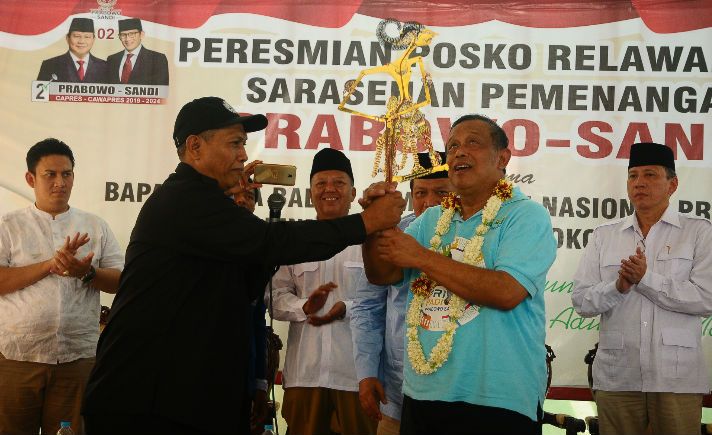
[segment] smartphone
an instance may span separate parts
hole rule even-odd
[[[296,166],[292,165],[270,164],[259,164],[254,167],[253,179],[255,183],[279,185],[294,186],[296,182]]]

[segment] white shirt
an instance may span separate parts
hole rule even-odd
[[[20,290],[0,296],[0,352],[8,359],[13,360],[57,364],[95,356],[99,332],[100,303],[98,290],[73,277],[64,277],[52,274]],[[0,266],[9,267],[25,266],[48,260],[64,245],[66,236],[72,236],[78,232],[89,234],[90,241],[79,249],[76,258],[83,258],[90,252],[94,252],[92,263],[93,267],[123,269],[124,257],[117,241],[105,221],[95,215],[73,208],[55,217],[32,206],[8,213],[0,219]]]
[[[356,376],[350,322],[350,313],[358,277],[363,269],[360,245],[354,245],[347,248],[328,260],[281,267],[273,278],[273,315],[276,320],[290,321],[285,362],[283,373],[283,387],[321,387],[347,391],[358,391],[358,382]],[[315,315],[325,315],[337,301],[343,301],[346,306],[346,317],[321,326],[313,326],[306,322],[307,317],[302,308],[309,295],[320,286],[333,281],[338,287],[331,291],[324,305]],[[269,288],[265,296],[265,303],[269,306]]]
[[[73,52],[69,51],[70,56],[72,59],[74,63],[75,69],[78,71],[80,67],[79,61],[81,60],[85,62],[83,64],[85,75],[86,73],[88,68],[90,57],[90,53],[86,53],[88,54],[83,58],[80,58],[76,56]]]
[[[576,273],[572,301],[577,313],[587,317],[601,315],[599,345],[593,368],[594,389],[610,391],[672,392],[677,393],[709,393],[709,384],[701,343],[701,317],[712,315],[712,226],[708,220],[680,214],[670,205],[658,222],[654,224],[644,241],[635,215],[599,226],[593,232]],[[640,282],[623,295],[617,291],[615,284],[622,259],[627,259],[644,242],[647,270]]]
[[[118,73],[119,80],[121,79],[123,68],[127,58],[127,54],[132,54],[131,64],[131,68],[132,72],[136,66],[136,62],[141,49],[143,45],[139,45],[131,52],[124,50],[121,62],[120,63]]]

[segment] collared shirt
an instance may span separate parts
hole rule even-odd
[[[556,256],[556,246],[549,214],[541,205],[529,199],[515,186],[513,198],[503,203],[490,230],[485,234],[482,251],[487,269],[505,272],[514,278],[528,292],[528,296],[512,310],[502,310],[468,304],[456,330],[452,350],[447,361],[436,372],[429,375],[419,375],[413,369],[408,358],[404,363],[403,393],[416,400],[461,401],[473,404],[508,409],[537,420],[537,404],[543,404],[546,381],[545,350],[545,320],[544,290],[547,273]],[[429,328],[418,327],[418,337],[427,356],[440,337],[449,312],[449,291],[441,286],[435,289],[422,309],[420,323]],[[440,246],[450,245],[454,240],[458,240],[458,250],[463,250],[482,220],[482,210],[464,221],[457,212]],[[442,207],[431,207],[418,217],[405,231],[416,238],[421,245],[429,247],[438,220],[442,213]],[[421,274],[419,270],[408,269],[404,271],[405,282],[409,283]],[[412,300],[412,293],[408,293],[408,305]]]
[[[290,321],[285,362],[283,372],[283,387],[321,387],[347,391],[358,391],[358,383],[356,377],[350,323],[350,315],[357,279],[363,268],[360,246],[350,246],[333,257],[324,261],[304,263],[280,267],[273,279],[273,315],[275,320]],[[346,317],[321,326],[314,326],[306,322],[307,317],[302,308],[309,295],[320,286],[331,281],[338,286],[330,292],[323,307],[315,314],[319,316],[326,314],[336,302],[343,301],[346,306]],[[269,289],[265,295],[265,303],[269,305]]]
[[[712,225],[705,219],[679,214],[671,204],[657,223],[653,225],[644,240],[635,215],[597,227],[592,234],[576,273],[572,301],[577,312],[586,318],[601,314],[599,345],[593,368],[593,388],[609,391],[625,391],[699,393],[710,392],[701,343],[701,317],[712,313]],[[636,246],[644,246],[647,268],[642,280],[623,295],[615,287],[622,260],[636,253]]]
[[[133,55],[131,61],[131,65],[132,71],[136,67],[136,63],[140,52],[143,47],[140,43],[134,50],[129,53]],[[127,58],[128,51],[124,49],[122,58],[119,67],[118,72],[118,76],[119,80],[121,79],[123,68]]]
[[[74,66],[77,71],[79,70],[80,66],[79,61],[81,60],[84,62],[83,67],[84,67],[85,75],[88,68],[91,56],[89,52],[84,58],[80,58],[76,56],[73,52],[69,51],[69,53],[73,61]]]
[[[60,276],[52,274],[20,290],[0,296],[0,353],[10,360],[57,364],[95,356],[99,333],[99,317],[100,313],[99,290],[83,283],[77,278]],[[77,251],[76,258],[83,258],[90,252],[95,253],[92,262],[93,267],[122,269],[124,262],[123,252],[106,222],[95,215],[73,208],[54,217],[33,205],[7,214],[0,219],[0,267],[20,267],[35,264],[52,258],[56,250],[64,245],[66,236],[72,236],[78,232],[88,234],[91,240]]]
[[[403,345],[406,299],[409,289],[409,285],[391,286],[380,286],[369,283],[363,271],[359,278],[351,314],[351,325],[357,381],[370,377],[377,377],[382,381],[388,403],[379,405],[382,413],[397,420],[401,419],[404,346]],[[405,229],[415,219],[415,215],[411,214],[402,218],[398,228]]]

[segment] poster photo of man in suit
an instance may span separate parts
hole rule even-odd
[[[37,80],[46,81],[53,79],[58,82],[99,83],[105,83],[107,79],[107,66],[105,61],[94,56],[90,52],[95,41],[94,24],[93,20],[89,18],[74,18],[71,22],[66,38],[68,45],[68,51],[60,56],[44,60],[41,65]]]
[[[108,68],[108,82],[118,84],[157,85],[169,85],[168,63],[165,54],[148,49],[142,45],[142,40],[145,34],[142,28],[141,20],[136,18],[119,20],[118,26],[119,30],[118,36],[125,49],[107,57]]]

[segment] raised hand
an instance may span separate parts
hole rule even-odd
[[[242,172],[237,184],[225,191],[225,195],[231,195],[236,196],[248,191],[258,188],[262,187],[261,183],[250,182],[249,179],[254,173],[255,166],[259,164],[264,163],[260,160],[255,160],[245,165]]]
[[[392,193],[387,193],[371,201],[361,214],[367,234],[371,234],[375,232],[395,227],[400,221],[401,216],[406,206],[406,202],[399,191]]]
[[[364,190],[362,198],[358,199],[359,204],[365,209],[376,199],[385,195],[388,193],[395,193],[396,191],[397,184],[393,182],[389,183],[384,181],[371,184],[368,188]]]
[[[65,243],[61,249],[66,250],[75,255],[79,248],[90,241],[90,238],[87,233],[81,234],[78,231],[73,237],[67,236],[65,242]]]

